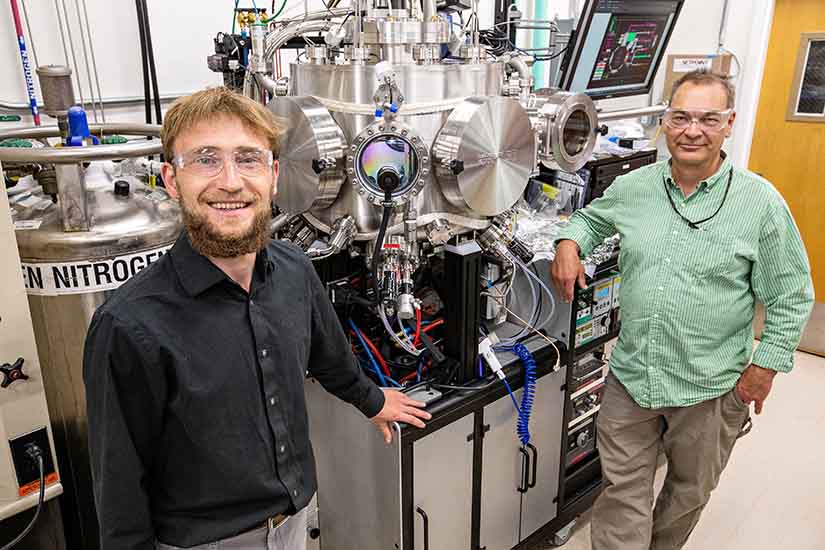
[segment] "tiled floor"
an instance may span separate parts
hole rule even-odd
[[[794,372],[777,376],[773,390],[761,415],[754,418],[754,428],[750,434],[738,442],[727,468],[700,521],[684,550],[825,550],[825,359],[798,352]],[[567,550],[590,550],[589,513],[581,517],[572,537],[563,548]],[[663,467],[658,474],[657,491],[664,473]],[[539,550],[552,547],[544,544],[535,549]]]

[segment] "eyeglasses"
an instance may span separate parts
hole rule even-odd
[[[170,162],[179,169],[188,171],[197,176],[210,178],[218,175],[223,171],[228,157],[230,157],[236,169],[240,174],[253,177],[264,175],[273,164],[273,154],[271,150],[251,149],[239,149],[229,152],[224,151],[217,148],[208,147],[191,151],[175,157]]]
[[[729,120],[734,109],[728,109],[723,111],[705,110],[692,110],[690,111],[668,108],[663,115],[663,120],[666,125],[673,129],[682,130],[689,128],[691,124],[696,123],[700,129],[710,132],[714,132],[722,130]]]

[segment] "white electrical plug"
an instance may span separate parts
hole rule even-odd
[[[499,338],[493,333],[491,333],[481,341],[479,345],[479,353],[484,358],[491,370],[499,379],[504,380],[506,377],[503,371],[503,368],[492,348],[500,342]]]

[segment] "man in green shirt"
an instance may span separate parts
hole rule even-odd
[[[720,477],[740,432],[749,419],[749,403],[760,415],[777,372],[790,372],[796,347],[813,303],[813,290],[805,247],[786,204],[771,183],[748,171],[734,167],[721,149],[734,124],[734,89],[726,79],[704,71],[688,73],[674,85],[671,105],[663,117],[663,129],[672,159],[639,169],[616,180],[599,199],[574,214],[559,239],[551,277],[565,301],[571,301],[576,283],[584,287],[584,272],[580,260],[607,236],[621,234],[621,332],[610,361],[610,371],[596,428],[604,478],[603,492],[594,506],[592,525],[593,550],[675,550],[683,547]],[[654,507],[653,483],[660,446],[668,460],[667,479]],[[756,299],[765,305],[766,319],[761,341],[753,351],[753,313]]]

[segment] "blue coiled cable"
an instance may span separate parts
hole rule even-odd
[[[522,445],[527,445],[530,441],[529,422],[535,397],[536,371],[537,368],[535,360],[531,352],[522,343],[517,343],[511,346],[506,346],[495,348],[499,350],[511,351],[519,357],[523,364],[524,378],[523,392],[520,406],[517,405],[515,397],[506,379],[504,381],[518,415],[517,427],[516,431],[519,439]]]
[[[519,416],[517,426],[517,433],[522,444],[527,445],[530,441],[529,422],[535,397],[536,372],[537,368],[535,360],[531,352],[522,343],[516,343],[513,347],[513,351],[517,354],[523,363],[524,379],[523,393],[519,410]]]

